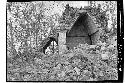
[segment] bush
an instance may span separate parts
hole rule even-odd
[[[47,79],[56,81],[56,80],[60,79],[60,81],[65,80],[65,81],[69,80],[74,81],[79,80],[79,81],[98,80],[116,80],[118,79],[117,66],[117,51],[114,47],[114,49],[105,47],[107,45],[99,45],[101,44],[95,45],[79,44],[75,49],[68,51],[61,55],[57,54],[46,55],[40,52],[36,52],[32,51],[29,52],[25,51],[23,53],[19,53],[13,58],[8,58],[8,63],[7,61],[8,67],[7,65],[8,70],[7,74],[8,76],[8,80],[20,80],[38,81],[36,80],[43,81],[48,81]],[[109,53],[106,55],[110,58],[104,59],[106,60],[102,59],[102,53],[107,53],[105,52]],[[29,75],[28,78],[26,78],[28,74]],[[18,79],[21,77],[23,79]],[[103,48],[103,49],[100,48],[104,47]],[[21,74],[22,72],[23,74],[23,75]],[[51,77],[55,76],[54,77],[54,78]],[[18,74],[18,78],[17,76]],[[61,79],[60,77],[61,75]]]

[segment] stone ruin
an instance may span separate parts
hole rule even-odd
[[[73,26],[68,26],[64,24],[65,25],[61,25],[59,26],[60,28],[58,31],[57,29],[58,37],[59,53],[60,54],[62,54],[66,49],[67,51],[67,47],[70,49],[72,49],[78,45],[80,42],[80,44],[84,44],[86,43],[90,45],[94,45],[97,44],[97,43],[99,39],[99,30],[91,17],[87,12],[82,12],[80,15],[72,25]]]
[[[79,15],[73,23],[70,24],[72,25],[68,25],[64,23],[63,23],[58,26],[56,30],[54,30],[56,33],[56,37],[53,37],[57,40],[59,49],[57,50],[59,50],[59,54],[63,54],[67,49],[67,47],[70,49],[72,49],[78,45],[80,44],[84,44],[86,43],[90,45],[94,45],[97,44],[97,43],[99,39],[99,30],[94,22],[92,17],[87,13],[89,12],[84,11],[82,13],[81,11]]]

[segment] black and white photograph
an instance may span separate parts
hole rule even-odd
[[[90,82],[88,81],[95,82],[113,82],[122,83],[123,79],[123,74],[124,62],[124,54],[119,50],[121,45],[123,51],[123,45],[124,41],[122,37],[120,37],[124,34],[120,31],[124,31],[123,20],[124,19],[123,14],[123,9],[121,5],[118,1],[43,1],[15,2],[11,2],[7,1],[6,4],[6,82],[66,82]],[[118,36],[121,32],[122,34]]]

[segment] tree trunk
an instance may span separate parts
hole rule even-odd
[[[36,35],[36,46],[34,47],[37,47],[37,32]]]
[[[10,28],[10,32],[11,40],[11,46],[10,44],[11,48],[11,51],[14,52],[14,48],[13,41],[14,41],[13,36],[13,29],[12,24],[9,24]]]

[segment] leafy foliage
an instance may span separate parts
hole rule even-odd
[[[117,34],[117,2],[113,1],[102,1],[101,3],[97,1],[90,1],[90,8],[87,9],[90,14],[95,17],[95,22],[101,30],[101,34],[102,32],[101,36],[100,41],[105,42],[107,42],[108,38],[111,37],[116,36]]]
[[[41,53],[35,52],[26,52],[22,54],[18,55],[17,55],[12,59],[8,59],[8,67],[7,65],[8,70],[7,74],[8,76],[8,80],[13,80],[28,81],[49,81],[47,80],[54,81],[60,81],[64,80],[67,81],[69,80],[74,81],[78,80],[79,81],[87,81],[92,80],[90,81],[97,80],[116,80],[118,79],[117,64],[117,50],[115,50],[116,47],[113,48],[109,47],[104,47],[104,49],[100,49],[104,46],[98,45],[93,46],[85,44],[81,44],[78,46],[73,50],[68,50],[70,51],[62,55],[55,54],[53,55],[45,55]],[[104,53],[107,53],[108,58],[104,58],[102,54]],[[108,51],[110,50],[111,52]],[[16,76],[17,75],[19,76]]]
[[[57,14],[55,14],[51,16],[46,16],[44,12],[45,8],[44,6],[45,6],[43,2],[38,3],[36,2],[8,2],[7,5],[7,36],[7,40],[10,41],[6,44],[9,44],[8,47],[8,50],[16,50],[17,52],[22,50],[19,50],[19,46],[21,49],[26,48],[31,48],[31,49],[35,47],[36,49],[41,43],[42,41],[48,37],[57,34],[54,31],[55,28],[54,27],[56,23],[57,19],[58,21],[59,15]],[[9,48],[10,46],[12,48],[10,49]],[[17,45],[21,44],[20,45],[20,46]]]

